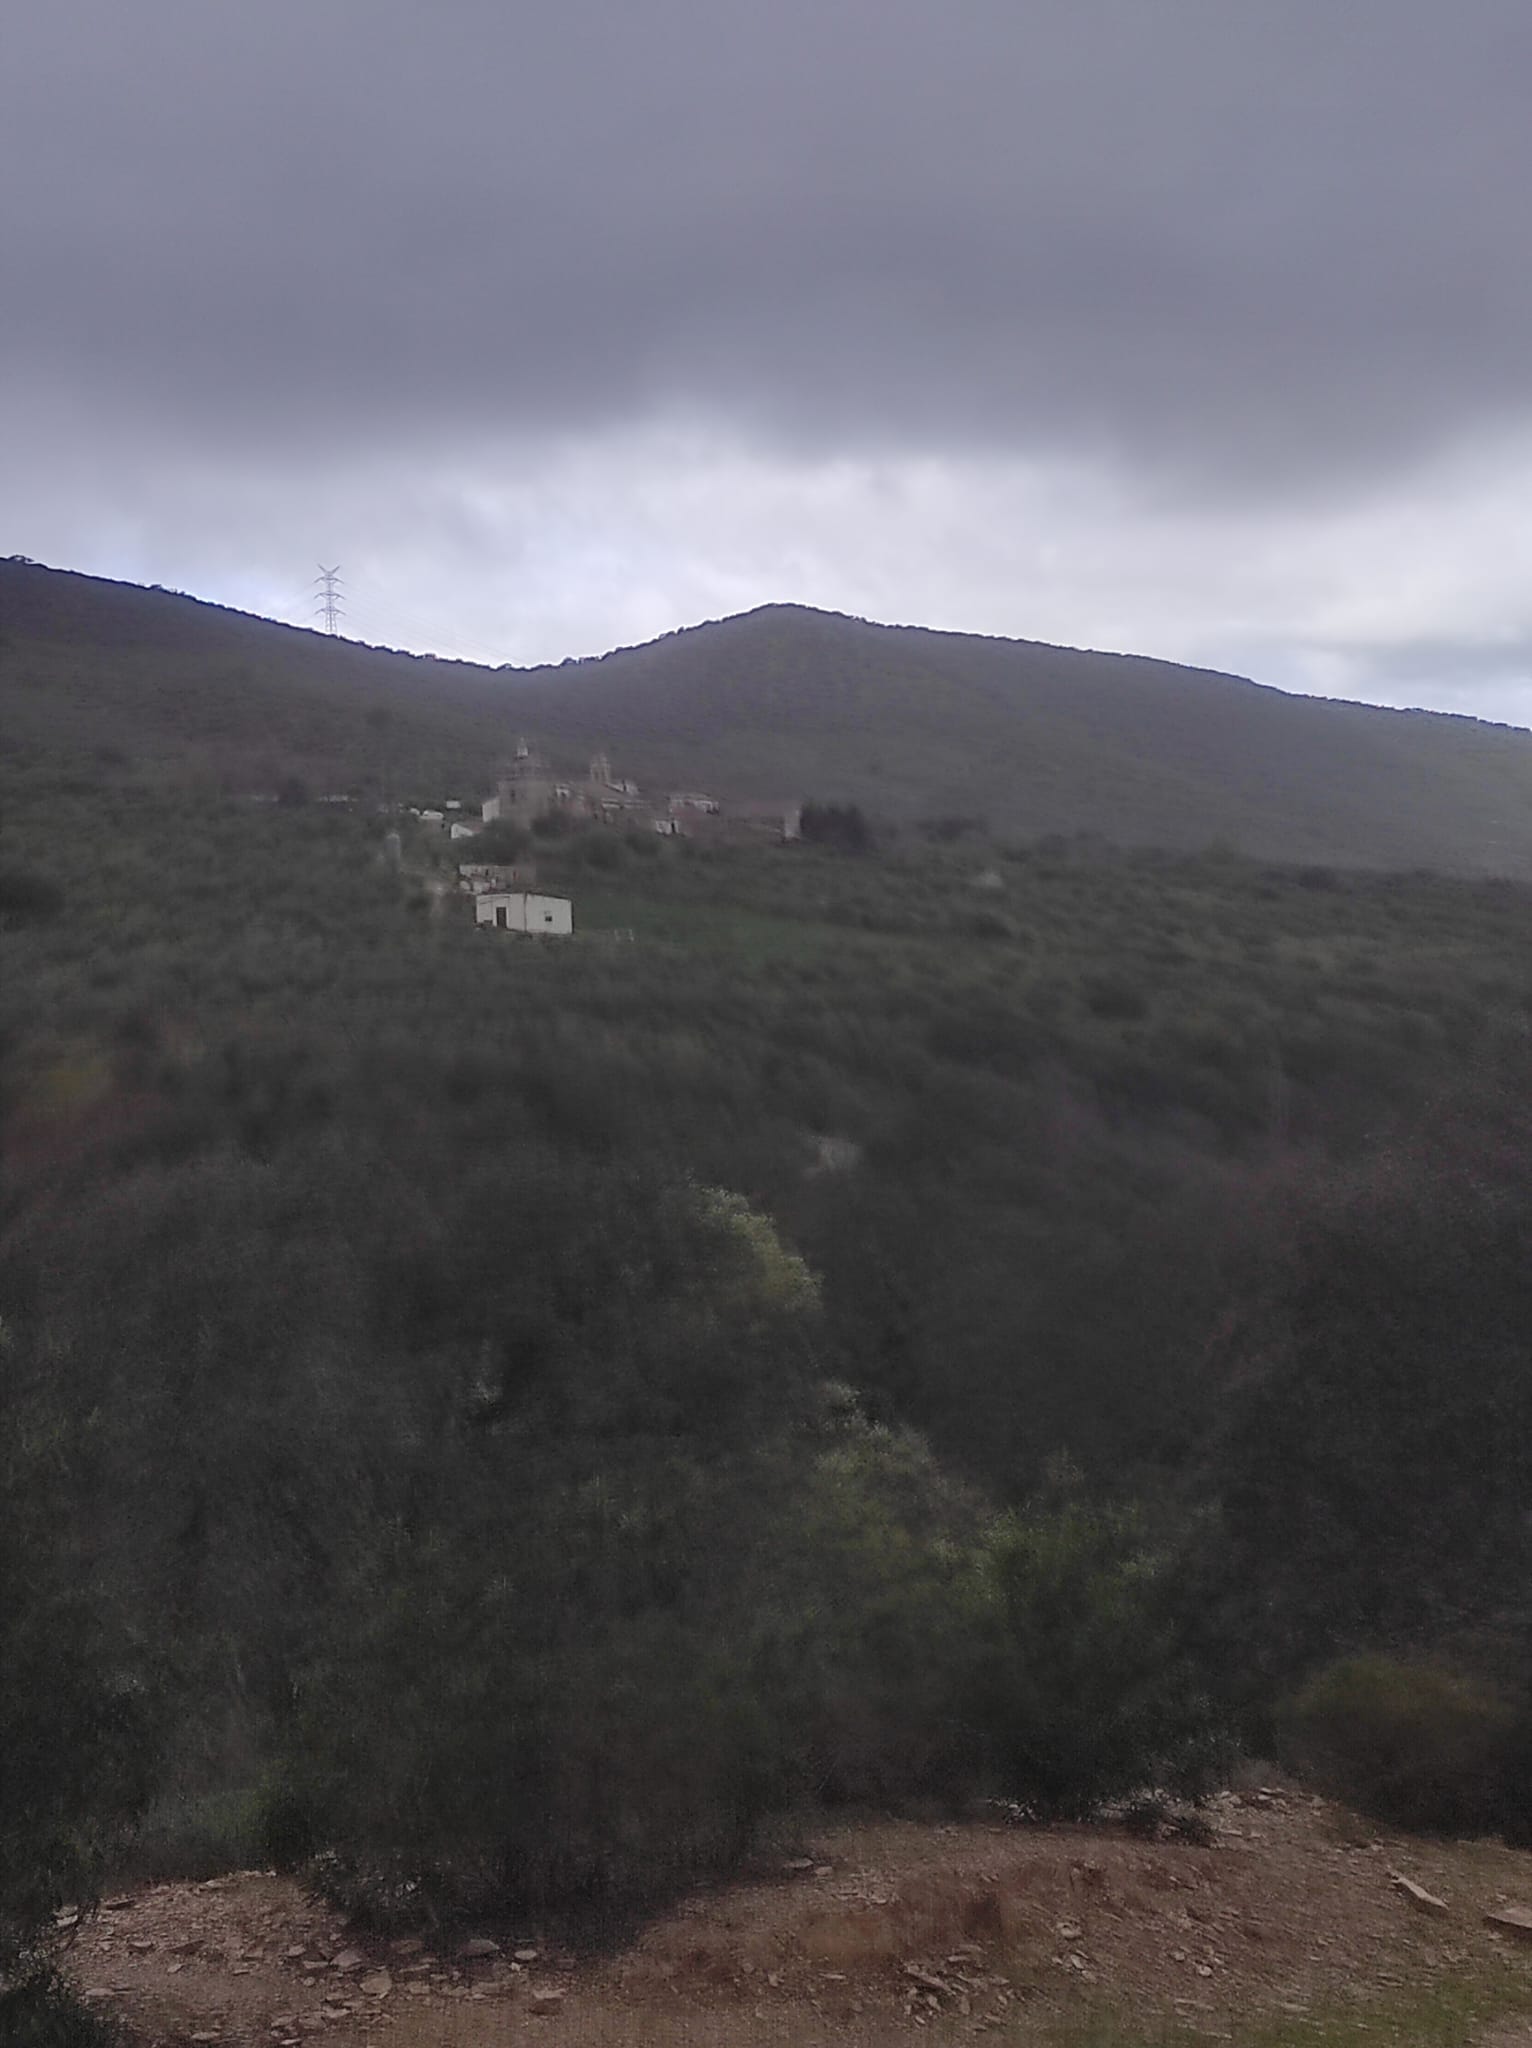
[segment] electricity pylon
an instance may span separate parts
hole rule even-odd
[[[339,566],[327,568],[320,564],[320,574],[314,581],[318,588],[315,599],[315,607],[322,619],[325,631],[332,636],[337,633],[339,620],[344,608],[339,579]]]

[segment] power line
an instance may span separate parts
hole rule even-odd
[[[427,643],[439,657],[487,667],[498,667],[504,659],[504,648],[494,648],[455,629],[443,630],[440,626],[401,606],[392,593],[385,604],[364,591],[362,598],[361,627],[366,638],[373,640],[379,634],[386,635],[393,644],[418,651],[420,642]]]
[[[401,605],[392,590],[383,602],[368,588],[354,589],[344,583],[338,566],[320,566],[320,574],[310,581],[292,611],[307,614],[292,623],[305,623],[311,617],[317,627],[332,636],[338,635],[341,623],[346,622],[351,640],[419,654],[424,643],[439,658],[487,668],[506,666],[503,647],[493,647],[455,629],[443,630],[440,625]]]
[[[325,631],[332,636],[338,632],[338,621],[344,610],[344,603],[340,590],[340,574],[338,565],[328,568],[320,564],[320,575],[313,580],[319,587],[314,599],[314,608],[323,621]]]
[[[314,617],[316,598],[313,583],[303,586],[295,592],[283,598],[280,602],[271,601],[264,606],[260,615],[268,617],[277,622],[305,630],[311,629],[316,622]]]

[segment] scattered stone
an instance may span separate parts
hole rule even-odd
[[[101,2003],[112,1999],[116,1995],[110,1987],[93,1987],[86,1990],[83,1994],[83,2002],[88,2005]]]
[[[499,1956],[501,1952],[499,1944],[489,1937],[479,1936],[466,1941],[460,1945],[456,1952],[458,1959],[468,1961],[492,1959]]]
[[[132,1895],[119,1895],[102,1901],[102,1910],[112,1912],[132,1910],[136,1906],[136,1901]]]
[[[1484,1924],[1497,1932],[1508,1934],[1522,1941],[1532,1941],[1532,1908],[1509,1903],[1486,1912],[1483,1917]]]
[[[513,1951],[513,1960],[517,1963],[523,1965],[534,1963],[539,1960],[540,1952],[536,1947],[524,1947]]]
[[[1395,1871],[1389,1873],[1391,1882],[1409,1904],[1416,1910],[1431,1916],[1442,1917],[1449,1913],[1449,1907],[1445,1901],[1402,1873]]]
[[[418,1956],[424,1951],[424,1943],[421,1937],[401,1937],[389,1943],[390,1953],[399,1956]]]
[[[153,1939],[146,1937],[138,1937],[129,1939],[128,1946],[131,1953],[143,1955],[153,1953],[157,1945]]]
[[[387,1971],[375,1971],[361,1978],[359,1982],[359,1990],[369,1998],[384,1999],[390,1995],[393,1988],[392,1979]]]
[[[352,1946],[340,1951],[333,1959],[332,1968],[343,1973],[349,1973],[365,1967],[367,1959],[363,1953]]]
[[[532,1988],[530,1995],[531,2009],[533,2013],[542,2016],[552,2015],[561,2009],[566,1993],[563,1987],[544,1986]]]

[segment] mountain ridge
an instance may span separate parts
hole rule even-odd
[[[1259,857],[1302,862],[1522,874],[1532,871],[1532,733],[1451,713],[1397,710],[1293,695],[1252,678],[1130,654],[873,621],[784,602],[677,629],[655,640],[546,666],[495,668],[371,647],[171,592],[13,561],[0,562],[0,715],[13,746],[127,754],[140,769],[253,787],[290,773],[326,787],[380,787],[385,748],[401,790],[474,796],[522,730],[570,765],[601,748],[646,786],[708,788],[724,799],[792,795],[853,802],[894,823],[939,815],[981,816],[1001,835],[1091,832],[1124,844],[1192,847],[1220,840]]]

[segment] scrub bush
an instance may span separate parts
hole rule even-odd
[[[1331,1795],[1377,1821],[1422,1831],[1455,1834],[1483,1832],[1499,1820],[1515,1711],[1508,1699],[1485,1681],[1430,1664],[1403,1662],[1378,1653],[1338,1659],[1313,1676],[1287,1705],[1278,1725],[1285,1751],[1303,1775]]]

